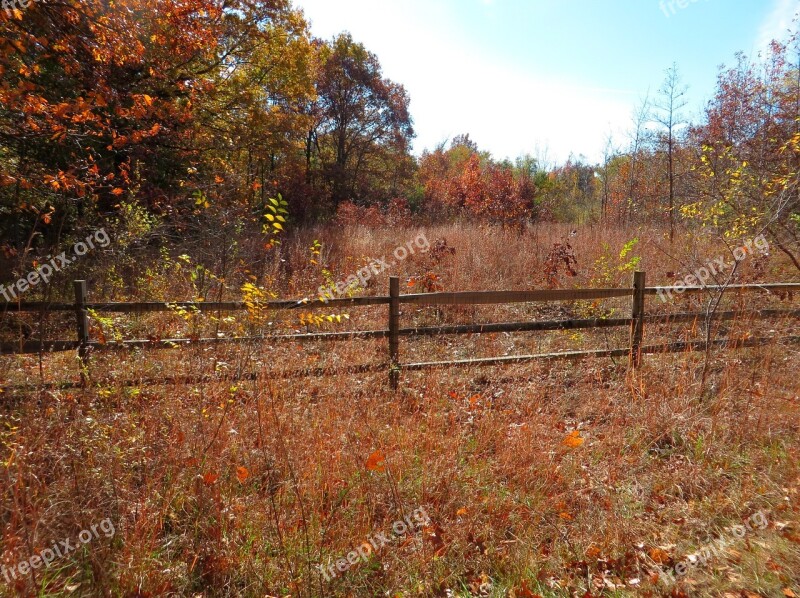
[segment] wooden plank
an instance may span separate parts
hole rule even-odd
[[[646,285],[645,273],[637,270],[634,274],[633,288],[634,292],[632,306],[632,315],[630,339],[630,365],[635,368],[641,367],[641,354],[640,350],[643,338],[644,327],[645,303],[645,296],[644,292]]]
[[[678,293],[673,286],[646,287],[645,294],[650,295],[661,293],[671,292],[673,300],[682,295],[725,290],[734,291],[787,291],[800,290],[800,282],[793,282],[791,283],[774,283],[752,284],[734,284],[726,286],[722,285],[695,286],[685,287],[684,291]]]
[[[86,280],[75,280],[73,285],[74,287],[75,305],[76,323],[77,339],[79,347],[79,357],[84,367],[87,362],[89,335],[89,331],[88,312],[86,307],[88,293]]]
[[[485,304],[603,299],[632,296],[634,289],[555,289],[550,290],[516,291],[490,291],[451,293],[434,293],[401,295],[401,303],[424,305],[444,305]],[[263,304],[267,309],[313,309],[337,307],[383,305],[389,304],[389,296],[374,296],[330,299],[326,302],[314,299],[271,301]],[[86,304],[86,308],[97,311],[123,313],[166,312],[173,310],[164,302],[94,302]],[[728,290],[771,291],[785,291],[800,290],[800,282],[792,283],[772,283],[722,286],[688,287],[684,293],[694,293],[718,291],[724,288]],[[0,311],[11,312],[73,312],[76,304],[64,303],[32,302],[11,303],[6,302],[0,307]],[[243,311],[248,307],[242,302],[179,302],[168,302],[177,308],[188,309],[195,307],[200,311]],[[651,295],[670,290],[676,295],[673,287],[647,287],[644,294]]]
[[[143,387],[219,383],[225,383],[243,381],[252,381],[265,378],[276,379],[287,379],[361,374],[385,371],[388,366],[385,362],[376,364],[361,364],[349,366],[337,366],[308,368],[280,371],[273,371],[262,374],[250,373],[219,377],[210,375],[188,376],[175,376],[129,380],[99,379],[95,381],[97,387]],[[32,392],[59,389],[63,390],[81,388],[83,383],[66,381],[54,383],[0,386],[0,396],[10,396],[15,392]]]
[[[400,320],[400,295],[399,278],[395,276],[390,277],[389,294],[390,299],[388,316],[389,340],[389,369],[390,387],[394,390],[398,389],[399,381],[399,333],[398,335]]]
[[[245,311],[248,307],[242,302],[168,302],[169,306],[164,302],[130,302],[126,303],[112,302],[87,302],[85,307],[99,312],[120,313],[137,313],[170,312],[178,308],[189,310],[194,308],[202,312],[216,311],[225,312]],[[265,302],[261,305],[266,309],[282,310],[303,308],[310,309],[350,307],[356,307],[388,304],[388,297],[360,297],[332,299],[325,303],[318,300],[309,301],[295,300]],[[20,304],[16,303],[4,303],[0,308],[0,312],[5,311],[15,313],[21,313],[46,311],[53,312],[75,312],[75,303],[67,303],[25,302]]]
[[[566,360],[576,360],[601,357],[624,357],[630,354],[630,348],[622,349],[578,351],[490,358],[481,358],[462,360],[403,364],[401,368],[405,370],[419,370],[444,367],[457,367],[461,366],[476,367],[500,365],[535,361]],[[800,344],[800,336],[791,336],[778,338],[767,337],[744,339],[719,339],[711,342],[710,346],[734,349],[747,348],[779,343]],[[649,354],[684,352],[690,350],[702,350],[708,347],[705,341],[669,343],[662,345],[641,346],[640,351]]]
[[[519,291],[489,291],[467,292],[450,292],[402,295],[399,302],[420,305],[477,305],[578,300],[603,299],[632,296],[634,289],[626,289],[566,289]]]
[[[631,318],[597,318],[595,319],[577,319],[550,321],[518,322],[485,324],[459,325],[430,327],[402,328],[397,332],[402,336],[430,336],[460,334],[481,334],[511,332],[540,331],[550,331],[580,329],[604,328],[628,326],[631,322]]]
[[[88,308],[98,311],[125,313],[154,312],[168,312],[177,309],[196,309],[202,312],[213,311],[229,312],[247,310],[247,305],[242,302],[167,302],[139,302],[137,303],[93,303],[87,304]],[[288,309],[313,309],[361,306],[384,305],[389,303],[389,298],[380,296],[360,297],[330,299],[326,302],[318,300],[288,300],[264,302],[259,305],[265,309],[283,310]]]
[[[762,319],[779,318],[783,317],[788,318],[800,318],[800,310],[788,310],[766,309],[764,310],[738,311],[729,311],[717,312],[712,315],[711,319],[715,321],[723,321],[740,320],[744,321]],[[692,313],[683,313],[660,315],[649,315],[644,317],[645,321],[653,323],[681,323],[698,321],[706,318],[707,314],[698,312]]]
[[[600,357],[626,357],[631,353],[629,348],[622,349],[611,349],[567,352],[486,358],[478,358],[462,360],[401,364],[402,370],[418,370],[442,367],[475,366],[479,367],[536,361],[561,360],[576,360]]]
[[[96,350],[115,350],[136,348],[153,349],[173,348],[179,346],[226,344],[271,343],[294,342],[314,342],[360,340],[374,338],[386,338],[390,333],[385,330],[377,330],[373,331],[357,331],[351,332],[264,336],[248,337],[228,337],[187,339],[186,338],[150,340],[141,339],[102,343],[90,342],[89,346]]]
[[[667,343],[663,345],[653,345],[642,348],[642,352],[651,354],[685,352],[694,351],[703,351],[709,347],[714,347],[732,349],[749,348],[777,344],[777,343],[796,344],[800,343],[800,336],[790,336],[788,337],[754,337],[746,339],[732,339],[728,338],[712,340],[709,344],[704,341],[686,341]]]
[[[28,340],[21,343],[0,343],[0,354],[6,355],[13,354],[31,354],[72,351],[79,348],[81,344],[76,341],[62,341],[58,340],[48,341]]]
[[[37,302],[23,302],[19,303],[13,302],[12,303],[6,302],[0,308],[0,312],[20,313],[45,311],[52,312],[75,312],[75,303],[59,303]]]

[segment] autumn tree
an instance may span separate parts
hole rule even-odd
[[[394,179],[397,183],[398,169],[409,169],[408,152],[414,133],[409,108],[409,97],[402,85],[393,82],[383,76],[378,58],[359,43],[355,42],[350,34],[344,33],[320,48],[320,68],[316,86],[317,98],[314,113],[317,118],[310,136],[318,153],[330,186],[330,197],[333,207],[346,200],[367,201],[381,199],[374,186],[383,186]],[[399,186],[389,183],[389,192],[397,192]]]
[[[720,72],[716,93],[707,110],[705,123],[692,132],[698,146],[699,200],[683,208],[685,215],[721,232],[727,238],[736,239],[766,231],[771,244],[787,256],[800,271],[800,123],[800,64],[796,57],[800,55],[800,44],[796,35],[786,44],[774,42],[764,60],[756,63],[739,54],[736,65]]]
[[[673,64],[666,72],[666,77],[659,91],[657,99],[654,105],[653,119],[660,127],[658,138],[663,152],[666,156],[666,176],[668,188],[669,241],[674,242],[676,216],[675,209],[676,158],[677,148],[680,142],[680,130],[686,123],[682,111],[687,103],[685,96],[688,88],[682,84],[677,65]]]
[[[293,98],[310,94],[310,84],[288,73],[302,71],[287,53],[303,53],[305,23],[283,0],[217,2],[212,0],[120,0],[114,3],[69,1],[61,3],[32,3],[25,12],[2,18],[0,42],[0,135],[4,164],[0,200],[8,209],[41,212],[49,205],[57,207],[59,221],[111,210],[130,192],[152,212],[171,215],[194,190],[210,191],[232,171],[234,154],[255,144],[251,134],[259,134],[273,151],[286,153],[286,130],[295,127],[280,116],[290,115]],[[287,39],[297,40],[297,49]]]
[[[419,164],[418,177],[425,190],[425,204],[427,211],[440,217],[463,215],[486,221],[507,224],[520,222],[533,216],[535,208],[536,182],[542,179],[534,161],[528,156],[514,164],[506,161],[500,162],[494,161],[489,153],[479,151],[478,146],[466,135],[459,135],[453,139],[448,149],[443,143],[433,151],[423,153]]]

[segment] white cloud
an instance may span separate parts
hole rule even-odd
[[[800,2],[797,0],[775,0],[773,7],[761,25],[758,32],[757,39],[757,48],[760,50],[766,49],[772,40],[785,41],[789,30],[792,29],[792,23],[800,10]]]
[[[551,160],[564,161],[571,152],[585,155],[591,160],[599,160],[608,131],[616,133],[628,127],[631,108],[637,101],[637,93],[624,90],[588,88],[568,80],[556,80],[537,71],[536,67],[512,67],[501,57],[485,53],[476,40],[467,39],[458,26],[458,4],[420,0],[384,0],[379,4],[369,0],[298,0],[297,4],[305,9],[315,35],[328,38],[345,29],[381,59],[386,76],[405,85],[411,97],[411,108],[417,134],[414,150],[418,153],[460,133],[468,133],[482,149],[489,149],[497,158],[512,157],[546,147]]]

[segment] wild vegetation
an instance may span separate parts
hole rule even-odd
[[[687,123],[679,68],[670,68],[661,89],[636,107],[629,139],[611,141],[597,165],[576,156],[556,165],[537,155],[499,161],[463,134],[414,156],[411,100],[401,84],[385,78],[378,57],[345,32],[328,41],[312,37],[304,14],[285,0],[117,0],[113,2],[43,1],[0,15],[0,281],[7,289],[62,254],[76,260],[15,295],[0,314],[0,341],[13,347],[31,340],[74,339],[74,314],[46,311],[16,314],[10,303],[72,301],[72,279],[87,279],[92,301],[159,301],[173,305],[168,313],[117,314],[92,309],[90,337],[105,345],[132,339],[265,337],[257,342],[96,351],[83,363],[73,351],[1,356],[0,365],[0,596],[694,596],[793,596],[800,591],[798,350],[790,343],[650,356],[635,370],[626,358],[404,371],[398,391],[389,389],[385,370],[354,375],[292,377],[297,369],[387,363],[386,339],[356,339],[338,343],[277,343],[269,335],[384,329],[385,307],[267,309],[268,299],[316,299],[324,287],[346,296],[386,295],[389,276],[400,276],[403,294],[474,290],[630,287],[634,271],[646,271],[649,285],[671,285],[720,258],[736,265],[713,274],[717,284],[798,281],[800,258],[800,40],[793,34],[756,62],[739,55],[721,73],[701,122]],[[628,346],[628,329],[406,338],[400,354],[404,363]],[[403,308],[402,325],[627,317],[627,299],[533,304]],[[755,322],[744,315],[731,321],[647,324],[645,342],[798,337],[797,316]],[[727,290],[647,301],[650,314],[796,308],[795,294]],[[423,234],[428,246],[361,282],[352,275]],[[244,301],[247,309],[234,314],[174,306],[176,301]],[[110,241],[83,253],[75,248],[102,230]],[[735,252],[761,235],[765,241],[739,260]],[[67,539],[74,549],[50,558],[49,551]],[[374,540],[368,555],[354,552]]]

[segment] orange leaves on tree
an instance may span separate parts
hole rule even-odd
[[[366,462],[366,466],[368,470],[378,472],[385,472],[385,456],[381,450],[375,450],[369,457]]]

